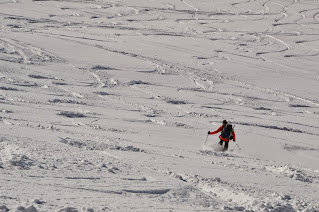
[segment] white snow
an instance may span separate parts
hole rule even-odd
[[[21,212],[54,211],[68,212],[85,211],[295,211],[311,212],[319,211],[319,6],[318,1],[294,0],[249,1],[207,0],[157,0],[114,0],[1,0],[0,7],[0,211],[17,211]],[[208,131],[216,130],[224,119],[235,125],[236,143],[231,142],[228,151],[222,151],[217,135],[211,135],[205,144]]]

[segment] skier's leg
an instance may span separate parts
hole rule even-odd
[[[225,144],[224,149],[227,150],[228,148],[228,143],[230,143],[225,141]]]
[[[223,141],[221,139],[219,143],[221,146],[223,143]]]

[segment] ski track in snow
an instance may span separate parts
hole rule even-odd
[[[0,211],[150,211],[319,211],[318,194],[319,181],[318,152],[319,105],[318,92],[319,19],[317,2],[291,1],[241,1],[231,2],[206,0],[202,1],[187,0],[167,2],[161,1],[71,1],[16,0],[0,2],[0,185]],[[229,151],[223,152],[218,144],[218,136],[209,136],[205,145],[207,131],[217,129],[224,118],[236,126],[237,143],[230,142]]]

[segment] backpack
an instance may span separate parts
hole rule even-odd
[[[233,140],[233,136],[232,134],[233,128],[231,124],[227,124],[223,129],[221,136],[224,138],[228,138],[229,140]]]

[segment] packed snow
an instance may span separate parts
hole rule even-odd
[[[0,0],[0,211],[34,212],[41,211],[73,212],[126,211],[285,211],[319,212],[319,2],[315,0],[166,0]],[[227,152],[220,146],[218,135],[207,136],[207,132],[216,130],[226,118],[235,128],[236,142],[231,141]]]

